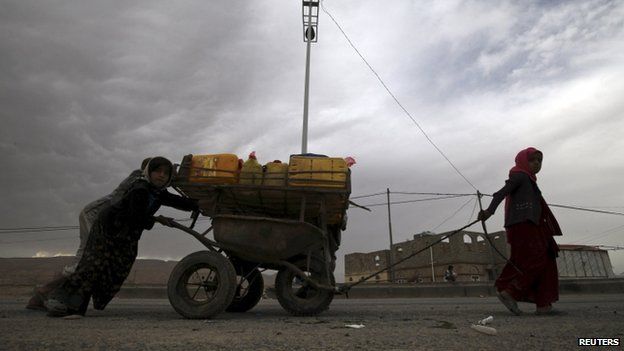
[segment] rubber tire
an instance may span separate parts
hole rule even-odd
[[[249,311],[258,304],[261,299],[264,292],[264,283],[262,275],[258,269],[254,266],[247,263],[238,262],[234,262],[234,266],[237,276],[237,282],[236,291],[233,299],[229,306],[226,309],[227,312],[235,312],[240,313]],[[239,279],[248,275],[247,280],[249,284],[245,296],[239,296],[240,290],[238,286]]]
[[[334,297],[334,291],[328,290],[319,290],[308,287],[313,292],[313,296],[302,298],[295,295],[292,286],[293,280],[296,276],[295,273],[285,268],[283,268],[278,271],[275,281],[275,292],[279,303],[289,313],[296,316],[314,316],[328,309]],[[316,281],[324,284],[329,285],[323,273],[324,269],[324,264],[317,260],[313,259],[310,264],[311,278]],[[306,260],[300,260],[294,264],[305,272],[307,270],[306,265]],[[332,275],[330,284],[334,285],[334,280]]]
[[[221,254],[211,251],[200,251],[191,254],[182,259],[173,269],[168,282],[167,289],[169,301],[174,309],[181,315],[186,318],[193,319],[206,319],[215,316],[224,311],[231,302],[234,296],[236,288],[236,273],[234,268],[230,261]],[[205,302],[199,302],[194,300],[189,296],[185,285],[190,275],[199,268],[208,268],[214,270],[217,275],[217,287],[213,298]]]

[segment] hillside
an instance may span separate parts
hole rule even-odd
[[[63,267],[73,261],[73,257],[67,256],[63,257],[39,258],[0,258],[0,286],[32,286],[44,284],[62,271]],[[166,285],[170,274],[177,261],[166,261],[151,259],[137,259],[124,285],[138,285],[149,286]],[[263,274],[265,282],[265,286],[273,285],[274,278],[274,274]]]
[[[0,258],[0,285],[14,285],[18,286],[43,284],[52,279],[55,275],[62,271],[63,267],[73,261],[73,257],[54,257],[50,258]],[[165,285],[171,271],[177,262],[147,259],[140,259],[135,262],[125,285]]]

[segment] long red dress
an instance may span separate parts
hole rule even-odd
[[[510,260],[513,264],[507,263],[495,283],[498,291],[506,290],[516,301],[535,303],[537,307],[546,307],[557,301],[559,297],[558,273],[556,259],[559,249],[553,237],[557,232],[553,230],[552,223],[549,219],[552,214],[542,198],[542,217],[537,225],[531,222],[519,223],[506,228],[507,240],[511,247],[511,255]]]

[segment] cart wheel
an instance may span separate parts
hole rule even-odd
[[[192,319],[204,319],[212,317],[224,311],[232,300],[236,289],[236,274],[233,266],[227,258],[217,253],[209,251],[200,251],[187,256],[175,266],[169,278],[167,289],[169,301],[174,309],[182,316]]]
[[[236,271],[237,276],[236,278],[237,282],[235,295],[230,305],[225,310],[229,312],[244,312],[248,311],[257,305],[263,295],[264,289],[264,284],[262,275],[259,270],[252,265],[234,261],[233,263]]]
[[[297,316],[311,316],[316,315],[328,309],[331,302],[334,296],[334,292],[330,290],[316,289],[302,281],[296,274],[286,268],[283,268],[278,271],[275,281],[275,286],[276,296],[281,306],[290,313]],[[309,277],[317,282],[321,282],[327,285],[325,274],[321,273],[324,271],[324,264],[316,260],[312,260],[309,269],[306,267],[306,259],[295,263],[295,265],[306,273]],[[330,284],[334,284],[333,274]]]

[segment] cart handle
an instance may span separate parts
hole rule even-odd
[[[156,221],[166,226],[179,229],[193,236],[211,251],[218,251],[216,248],[223,250],[232,250],[231,246],[224,244],[215,242],[205,237],[205,234],[212,229],[212,227],[207,230],[204,234],[201,234],[192,229],[181,224],[177,222],[172,218],[159,215],[159,216],[153,217]]]
[[[193,229],[195,225],[200,213],[199,209],[197,209],[193,211],[190,218],[192,219],[191,226],[190,224],[189,229]]]
[[[153,217],[155,221],[165,226],[172,227],[174,227],[174,218],[173,218],[160,215],[159,216],[155,216]]]

